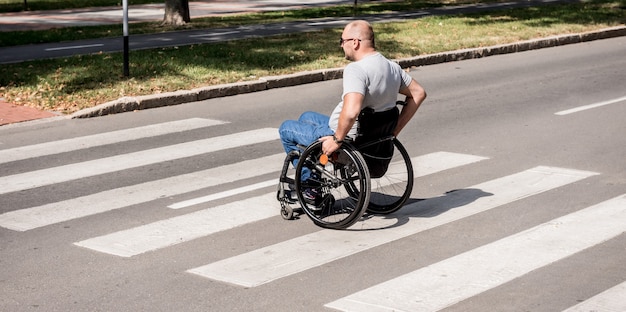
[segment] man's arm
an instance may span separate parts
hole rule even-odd
[[[397,136],[410,120],[416,112],[421,104],[425,99],[427,95],[423,88],[416,80],[412,79],[412,80],[408,87],[404,89],[400,90],[400,93],[406,96],[406,104],[403,108],[399,117],[398,123],[396,128],[394,131],[394,136]]]
[[[322,151],[326,154],[330,154],[338,149],[341,143],[336,143],[343,141],[356,121],[361,109],[364,98],[364,94],[353,92],[345,95],[343,99],[343,105],[338,122],[338,127],[335,133],[335,139],[331,136],[323,137],[319,140],[323,142],[322,147]],[[337,142],[334,142],[336,138]]]

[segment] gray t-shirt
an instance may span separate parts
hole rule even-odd
[[[343,79],[343,90],[342,99],[346,94],[354,92],[365,95],[362,109],[369,107],[373,108],[377,112],[384,111],[395,107],[399,91],[409,86],[412,79],[398,64],[389,60],[379,53],[375,53],[366,57],[359,61],[351,63],[344,68]],[[339,116],[343,106],[343,100],[335,108],[330,116],[329,125],[332,130],[337,131]],[[357,121],[348,134],[348,136],[355,138],[358,125]]]

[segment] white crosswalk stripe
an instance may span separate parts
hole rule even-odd
[[[540,225],[533,228],[399,277],[337,300],[325,306],[343,311],[436,311],[497,286],[536,269],[554,262],[619,235],[626,231],[626,194]]]
[[[206,127],[224,124],[228,122],[216,120],[197,118],[193,118],[184,120],[169,122],[122,130],[87,136],[44,143],[3,150],[0,150],[0,164],[20,160],[61,153],[111,144],[127,141],[192,130]]]
[[[370,229],[381,229],[376,231],[337,231],[325,230],[289,240],[281,243],[190,270],[190,272],[210,278],[248,287],[254,287],[290,275],[414,234],[533,195],[586,178],[596,173],[549,167],[538,167],[516,174],[484,183],[437,198],[423,201],[403,207],[400,211],[385,218],[374,218],[355,226]],[[394,224],[394,220],[409,219],[400,227],[387,228]],[[462,206],[462,210],[449,208]],[[419,218],[431,215],[431,218]]]
[[[626,282],[623,282],[583,302],[563,311],[564,312],[585,312],[596,311],[619,312],[626,311]]]
[[[221,231],[227,230],[248,223],[279,215],[276,203],[276,193],[271,193],[265,195],[254,197],[224,205],[187,214],[138,227],[78,242],[75,245],[122,257],[129,257],[150,251],[178,244]]]
[[[213,186],[236,181],[276,171],[280,167],[280,163],[284,157],[283,153],[269,156],[206,170],[111,190],[58,202],[35,207],[8,212],[0,215],[0,226],[17,231],[24,231],[48,225],[121,208],[161,198],[185,193]]]
[[[436,152],[430,154],[412,158],[412,163],[414,167],[414,172],[417,177],[423,176],[450,168],[464,165],[486,159],[485,157],[468,155],[460,155],[455,153],[443,152]],[[245,191],[249,191],[276,184],[276,179],[247,186],[242,188],[225,192],[210,195],[203,197],[185,201],[168,206],[169,208],[178,209],[201,203],[210,201],[232,195],[234,193],[240,193]],[[404,164],[399,163],[395,164],[391,164],[390,168],[397,166],[401,166]]]
[[[119,256],[128,257],[177,244],[225,230],[278,215],[279,211],[275,192],[224,205],[203,210],[139,227],[102,236],[75,243],[76,245]],[[446,153],[436,153],[413,159],[417,163],[421,163],[424,172],[428,174],[458,166],[475,162],[485,158],[469,155]],[[440,161],[443,158],[450,160],[447,164]]]
[[[126,154],[72,164],[7,176],[0,179],[0,194],[4,194],[17,191],[64,182],[96,175],[114,172],[146,165],[208,153],[250,144],[278,139],[277,129],[265,128],[207,139],[194,141]]]
[[[168,208],[175,209],[179,209],[188,207],[212,201],[239,194],[252,191],[278,184],[275,179],[271,180],[265,181],[226,191],[197,198],[192,199],[181,202],[176,203],[168,206]],[[284,159],[284,155],[281,155],[281,161],[283,157]]]

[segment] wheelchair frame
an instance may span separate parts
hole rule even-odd
[[[321,142],[317,141],[308,146],[299,146],[300,151],[293,151],[286,156],[279,181],[277,198],[280,203],[282,217],[287,220],[294,219],[296,212],[304,212],[317,226],[333,229],[345,229],[360,220],[365,213],[378,214],[389,214],[401,208],[410,196],[413,186],[414,178],[411,160],[404,146],[393,136],[387,136],[360,145],[358,149],[351,140],[346,140],[328,160],[321,150]],[[386,141],[392,141],[394,150],[387,172],[383,176],[372,179],[364,156],[359,149]],[[308,188],[313,188],[320,194],[319,199],[313,202],[304,197],[303,191]],[[307,167],[312,173],[312,178],[306,181],[301,181],[302,170]],[[298,159],[293,178],[288,175],[293,159]],[[300,208],[291,207],[299,202]]]

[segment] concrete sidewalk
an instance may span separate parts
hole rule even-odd
[[[77,26],[87,26],[109,24],[121,24],[123,15],[122,6],[117,7],[106,7],[64,10],[38,11],[30,11],[0,14],[0,31],[39,30],[62,27]],[[316,7],[336,5],[349,5],[354,4],[354,0],[228,0],[210,0],[189,2],[191,18],[232,14],[269,11],[279,11],[301,9],[307,7]],[[129,6],[129,22],[161,21],[164,16],[164,3],[154,3],[156,4],[136,5]],[[373,0],[359,0],[359,4],[372,1]]]
[[[58,114],[46,111],[39,110],[34,108],[12,104],[7,102],[0,98],[0,126],[7,124],[17,123],[20,122],[53,117],[59,116]]]

